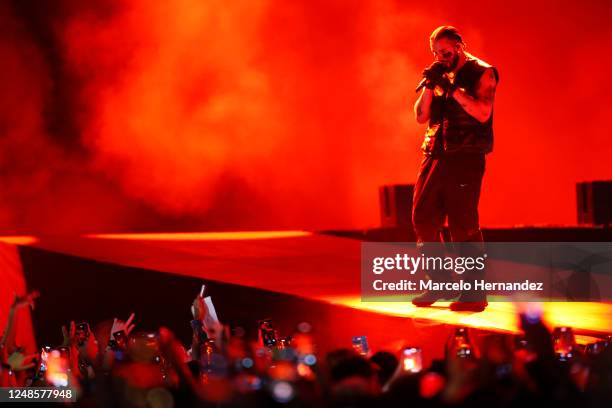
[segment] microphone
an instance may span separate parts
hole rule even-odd
[[[423,78],[417,86],[415,90],[416,94],[417,93],[426,85],[428,79],[427,78]]]

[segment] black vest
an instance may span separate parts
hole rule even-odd
[[[444,95],[433,97],[429,124],[422,147],[423,151],[429,155],[447,153],[488,153],[492,151],[493,145],[493,112],[488,120],[482,123],[467,113],[453,97],[448,98]],[[457,72],[454,81],[454,87],[465,89],[468,95],[475,97],[478,84],[482,75],[487,68],[493,68],[497,81],[499,81],[497,69],[483,61],[475,58],[469,58]]]

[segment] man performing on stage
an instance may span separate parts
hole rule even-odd
[[[493,150],[493,107],[495,91],[499,79],[497,69],[466,52],[463,38],[456,28],[442,25],[431,34],[430,45],[435,61],[423,72],[424,78],[417,90],[423,89],[414,107],[417,123],[429,122],[422,148],[424,153],[414,192],[412,216],[418,247],[429,257],[441,249],[439,244],[432,244],[440,241],[440,232],[447,216],[452,241],[469,244],[461,244],[462,256],[476,256],[484,251],[482,234],[479,226],[478,207],[481,186],[485,168],[485,155]],[[451,310],[483,311],[487,305],[485,292],[472,291],[461,293],[458,301],[451,304]],[[459,294],[443,291],[426,291],[413,300],[413,304],[420,307],[429,306],[438,300],[450,300]],[[452,281],[452,276],[448,270],[428,271],[429,278],[437,282]],[[474,273],[462,275],[461,279],[472,282],[476,279],[482,279],[485,275]]]

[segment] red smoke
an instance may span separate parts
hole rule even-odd
[[[0,109],[10,135],[3,140],[3,165],[8,164],[3,182],[12,183],[11,197],[3,196],[5,230],[35,230],[39,224],[69,230],[143,228],[137,206],[150,207],[153,215],[192,218],[203,228],[328,228],[369,227],[378,225],[378,185],[414,181],[420,155],[419,148],[423,130],[412,118],[413,90],[423,67],[431,61],[427,36],[439,24],[453,24],[461,29],[472,53],[499,67],[501,78],[495,108],[496,149],[489,159],[481,205],[481,219],[484,226],[505,224],[572,223],[575,219],[575,181],[612,178],[612,167],[606,163],[610,145],[605,126],[610,113],[609,88],[605,75],[612,57],[604,52],[612,36],[607,20],[609,6],[603,1],[557,10],[557,1],[492,4],[488,2],[458,4],[446,0],[417,5],[391,1],[234,2],[185,0],[172,2],[132,1],[112,3],[111,13],[81,7],[54,26],[65,70],[80,85],[78,96],[82,112],[75,113],[88,157],[71,158],[46,141],[42,114],[50,82],[44,60],[13,17],[3,17],[18,35],[2,41],[0,50],[18,65],[1,67],[10,83]],[[64,222],[53,222],[34,197],[48,195],[46,179],[50,170],[57,185],[53,200]],[[30,207],[37,224],[14,217],[24,205]],[[29,166],[15,159],[35,155]],[[9,100],[24,100],[17,113]],[[84,204],[74,205],[74,198],[89,196]]]
[[[151,2],[135,1],[103,24],[76,16],[62,31],[67,59],[75,73],[92,79],[84,99],[95,103],[95,113],[85,133],[86,144],[96,153],[96,167],[121,183],[127,195],[151,202],[166,213],[203,213],[216,203],[217,185],[225,182],[228,173],[244,180],[267,209],[260,221],[265,225],[313,228],[362,225],[376,222],[376,186],[389,181],[400,181],[412,176],[417,149],[406,139],[412,125],[406,103],[418,74],[403,48],[408,36],[401,32],[402,18],[392,19],[392,11],[348,4],[335,9],[323,1],[319,4],[255,3],[228,5],[224,2],[182,1],[171,6],[152,6]],[[398,162],[384,160],[389,153],[397,154]],[[396,27],[385,27],[392,20]],[[241,215],[226,213],[227,218]]]

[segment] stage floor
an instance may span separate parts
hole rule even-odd
[[[483,313],[452,313],[444,302],[431,308],[415,308],[410,303],[390,302],[360,302],[360,259],[361,241],[302,231],[260,232],[129,234],[115,234],[66,237],[10,237],[0,238],[3,241],[98,261],[256,288],[390,316],[410,318],[417,322],[459,325],[508,333],[519,331],[515,304],[508,302],[491,302]],[[550,327],[571,326],[579,333],[578,340],[583,343],[593,340],[589,336],[609,332],[612,327],[612,304],[595,302],[552,302],[543,304],[545,320]]]

